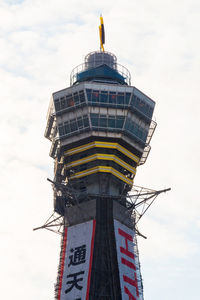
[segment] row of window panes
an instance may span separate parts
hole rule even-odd
[[[111,116],[96,114],[90,114],[91,119],[92,127],[104,128],[121,129],[123,128],[124,120],[125,118],[122,116]],[[60,124],[58,128],[59,132],[59,135],[62,136],[67,135],[73,132],[75,132],[84,128],[88,128],[89,126],[89,121],[88,116],[84,116],[70,121],[64,122],[64,124]],[[126,130],[131,134],[137,137],[144,142],[146,142],[146,140],[148,132],[130,119],[127,119],[125,125],[125,130]]]
[[[96,90],[86,89],[87,97],[89,102],[96,103],[114,104],[120,105],[125,106],[123,105],[128,105],[129,103],[131,93],[118,93],[114,92],[102,91]]]
[[[97,127],[110,128],[114,128],[119,129],[123,127],[124,121],[125,118],[122,116],[110,116],[98,114],[90,114],[91,118],[91,120],[92,126]]]
[[[137,97],[138,96],[133,95],[131,101],[131,106],[134,107],[145,115],[149,117],[150,118],[152,118],[153,110],[153,108],[144,101]]]
[[[67,95],[60,98],[58,98],[54,100],[55,106],[55,110],[58,111],[65,109],[69,107],[76,106],[80,104],[85,102],[85,97],[83,89],[82,91],[76,92],[72,94]]]
[[[92,126],[102,128],[122,129],[124,124],[124,119],[126,119],[122,116],[110,116],[98,114],[90,114],[91,116],[91,120]],[[143,128],[131,120],[129,119],[127,119],[125,125],[125,129],[133,135],[137,137],[144,142],[146,142],[147,134],[148,132]]]
[[[146,142],[147,134],[148,134],[147,130],[146,130],[131,120],[129,119],[127,119],[125,125],[125,130],[129,132],[131,134],[137,137],[144,142]]]
[[[89,126],[89,121],[88,116],[84,116],[76,119],[65,122],[64,123],[59,125],[58,130],[59,130],[59,134],[60,136],[67,135],[70,133],[75,132],[84,128],[90,127]]]
[[[89,102],[96,103],[103,103],[113,105],[121,106],[128,105],[129,103],[131,93],[120,93],[96,90],[86,89],[88,100]],[[83,89],[82,91],[77,92],[54,100],[55,104],[55,109],[56,111],[60,111],[65,109],[69,107],[76,106],[80,104],[85,102],[85,97]],[[144,101],[137,97],[138,96],[133,95],[131,101],[131,106],[136,108],[139,111],[150,118],[152,118],[153,110],[154,109],[150,106]]]
[[[96,103],[103,103],[113,105],[120,105],[125,106],[129,104],[131,93],[127,93],[119,92],[120,93],[109,91],[111,92],[106,91],[102,91],[89,89],[86,89],[87,97],[89,102]],[[151,119],[153,112],[153,108],[144,101],[137,97],[138,96],[133,95],[131,101],[131,105],[136,108]]]

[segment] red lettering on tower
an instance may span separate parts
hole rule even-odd
[[[119,234],[125,238],[125,242],[126,248],[120,247],[120,252],[124,254],[133,259],[134,259],[134,254],[128,250],[128,241],[131,241],[132,243],[133,239],[132,236],[128,234],[121,229],[119,227],[118,232]]]
[[[123,275],[123,279],[125,283],[126,282],[135,287],[136,289],[136,293],[139,298],[139,296],[138,283],[136,274],[134,271],[134,280],[125,275]]]
[[[136,270],[135,264],[129,261],[122,257],[121,260],[122,264],[126,265],[127,266],[132,269]]]
[[[121,246],[120,249],[120,253],[124,255],[125,256],[121,256],[121,263],[127,267],[123,272],[124,292],[128,295],[129,299],[130,300],[137,300],[139,297],[139,291],[136,270],[135,260],[133,244],[133,238],[131,235],[119,228],[118,229],[118,233],[123,237],[125,242],[125,247]],[[130,285],[131,286],[133,287],[131,289]],[[128,270],[129,267],[129,272]],[[134,291],[133,289],[134,286]]]
[[[136,300],[136,299],[131,293],[127,287],[125,285],[124,290],[127,295],[128,295],[129,299],[130,300]]]

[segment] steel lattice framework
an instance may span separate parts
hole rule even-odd
[[[167,192],[171,190],[171,188],[164,189],[160,190],[155,190],[139,186],[134,185],[132,189],[126,198],[126,206],[131,213],[135,223],[135,227],[137,234],[145,238],[147,238],[140,233],[137,226],[139,221],[144,215],[156,199],[159,194]],[[40,229],[46,229],[56,233],[62,235],[64,226],[64,216],[60,215],[54,211],[44,224],[44,225],[40,226],[33,229],[34,231]],[[79,205],[75,191],[64,184],[58,184],[52,180],[48,179],[52,184],[54,190],[62,190],[66,195],[70,195],[71,203],[67,206]],[[87,195],[86,201],[99,195],[89,194],[91,195]],[[116,197],[116,201],[123,202],[124,198],[122,197],[120,198]],[[106,195],[105,198],[109,198]],[[125,219],[128,216],[124,216]]]

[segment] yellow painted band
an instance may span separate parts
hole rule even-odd
[[[79,178],[86,176],[88,176],[95,173],[101,172],[106,173],[110,173],[118,178],[123,181],[130,185],[134,184],[133,183],[133,181],[124,176],[124,175],[115,169],[111,167],[103,166],[94,166],[96,167],[79,172],[76,173],[71,176],[70,175],[70,179],[74,179]]]
[[[98,147],[101,148],[106,148],[117,149],[117,150],[125,155],[134,161],[135,161],[138,165],[140,158],[133,154],[128,150],[119,144],[117,143],[102,142],[98,141],[96,141],[70,149],[64,152],[65,156],[70,156],[92,148]]]
[[[64,166],[68,169],[72,167],[73,167],[86,163],[96,160],[109,160],[113,161],[118,164],[120,165],[134,174],[136,173],[136,168],[133,167],[122,160],[116,156],[115,155],[107,154],[103,154],[97,153],[99,154],[94,154],[90,156],[85,157],[76,161],[74,161]]]

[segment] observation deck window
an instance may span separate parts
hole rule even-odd
[[[78,105],[79,103],[79,99],[78,92],[74,93],[74,101],[75,105]]]
[[[71,133],[70,132],[71,130],[70,129],[69,122],[65,122],[64,125],[64,130],[65,134]]]
[[[60,99],[56,99],[54,100],[55,106],[55,110],[57,111],[61,110],[60,103]]]
[[[67,107],[75,106],[74,105],[74,99],[72,95],[72,94],[68,95],[67,95],[66,99],[67,103]]]
[[[85,102],[85,98],[84,91],[82,90],[78,92],[76,92],[73,94],[69,94],[60,98],[56,98],[54,101],[55,107],[56,112],[58,112],[66,109],[70,107],[77,106]]]
[[[111,116],[95,114],[90,114],[91,118],[91,120],[92,126],[101,128],[110,129],[122,129],[124,123],[124,119],[126,119],[122,116]]]
[[[84,130],[84,129],[89,127],[89,120],[87,115],[80,117],[77,119],[72,119],[74,120],[67,121],[63,123],[58,126],[59,134],[59,136],[62,136],[71,134],[72,132],[76,132],[80,130]]]
[[[100,115],[100,121],[99,126],[102,127],[107,127],[107,116],[105,115]]]
[[[83,123],[85,128],[89,127],[89,121],[88,116],[84,116],[83,119]]]
[[[116,128],[122,128],[124,123],[124,119],[126,119],[122,116],[117,116],[116,119]]]
[[[104,103],[108,103],[108,92],[106,91],[101,91],[100,98],[100,102]]]
[[[104,105],[111,105],[117,107],[121,107],[128,106],[129,104],[131,93],[126,93],[120,92],[118,93],[113,91],[107,92],[109,91],[103,91],[87,89],[86,90],[88,101],[94,105],[101,104],[101,103]]]
[[[116,93],[114,92],[110,92],[109,95],[109,103],[114,104],[116,104]]]
[[[84,124],[83,126],[83,120],[80,116],[77,120],[78,126],[79,129],[83,128]]]
[[[64,135],[64,129],[62,124],[61,123],[58,127],[59,135],[62,136]]]
[[[128,105],[130,100],[131,93],[125,93],[125,104]]]
[[[153,107],[151,107],[147,102],[146,104],[145,100],[141,99],[135,95],[133,95],[131,101],[131,105],[134,109],[135,108],[143,114],[149,118],[152,118],[153,111]]]
[[[75,120],[71,120],[70,122],[70,126],[71,132],[77,131],[78,129],[77,121]]]
[[[116,127],[115,124],[115,117],[113,116],[109,116],[108,121],[108,127],[115,128]]]
[[[63,98],[60,98],[60,105],[61,109],[65,109],[66,107],[66,101],[65,97],[61,97]]]
[[[93,90],[92,95],[92,101],[95,102],[99,102],[99,91],[97,91]]]
[[[125,126],[126,131],[127,131],[132,135],[139,138],[141,141],[145,143],[147,138],[148,131],[143,128],[135,122],[132,120],[128,118],[126,121]]]
[[[85,102],[85,98],[84,91],[80,91],[79,93],[80,103],[81,103]]]
[[[98,114],[90,114],[91,118],[92,127],[93,126],[98,127]]]
[[[92,95],[92,90],[90,89],[86,89],[87,98],[90,103],[92,100],[92,96],[91,93]]]
[[[117,104],[124,104],[124,93],[118,93],[117,98]]]

